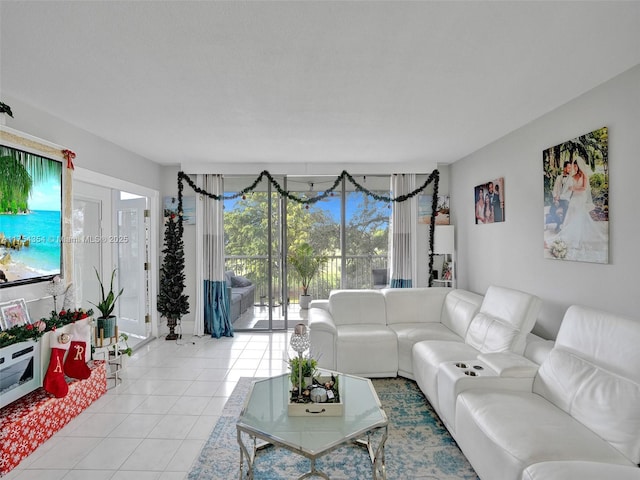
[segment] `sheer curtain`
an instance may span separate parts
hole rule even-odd
[[[224,238],[223,215],[223,202],[202,195],[196,206],[196,276],[197,280],[196,297],[196,311],[194,331],[195,336],[210,333],[212,337],[233,336],[233,328],[230,320],[229,309],[229,301],[224,273]],[[206,192],[218,195],[224,195],[222,175],[197,175],[196,184]]]
[[[390,287],[395,288],[409,288],[413,286],[415,249],[416,214],[415,197],[402,202],[393,202],[391,221],[390,253],[391,277]],[[396,174],[391,177],[391,188],[393,197],[409,193],[415,189],[416,181],[416,174]]]

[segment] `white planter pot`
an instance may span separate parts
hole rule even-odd
[[[312,299],[312,295],[300,295],[299,300],[299,304],[301,309],[308,309],[310,303]]]

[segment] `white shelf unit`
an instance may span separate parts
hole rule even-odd
[[[433,286],[456,288],[455,240],[455,227],[452,225],[436,225],[434,235],[434,245],[433,249],[434,257],[434,268],[438,273],[438,278],[433,280]]]

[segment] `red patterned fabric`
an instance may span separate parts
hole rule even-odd
[[[14,468],[27,456],[75,417],[106,392],[106,366],[104,361],[93,361],[88,364],[91,371],[90,377],[85,380],[74,380],[69,384],[68,393],[64,398],[57,398],[46,392],[43,388],[39,388],[6,406],[0,410],[0,476],[4,475]]]

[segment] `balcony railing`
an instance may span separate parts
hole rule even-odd
[[[241,275],[249,279],[256,285],[254,303],[263,305],[268,303],[270,296],[274,304],[297,303],[299,296],[302,292],[300,278],[292,268],[287,274],[287,281],[288,291],[284,299],[282,292],[282,282],[279,260],[274,261],[271,271],[271,294],[269,294],[269,264],[267,256],[226,256],[225,261],[225,270],[232,270],[237,275]],[[373,269],[387,270],[387,255],[355,255],[346,257],[345,289],[374,288]],[[327,262],[313,278],[309,287],[309,293],[316,299],[327,298],[331,290],[341,288],[341,281],[342,277],[340,256],[329,256]]]

